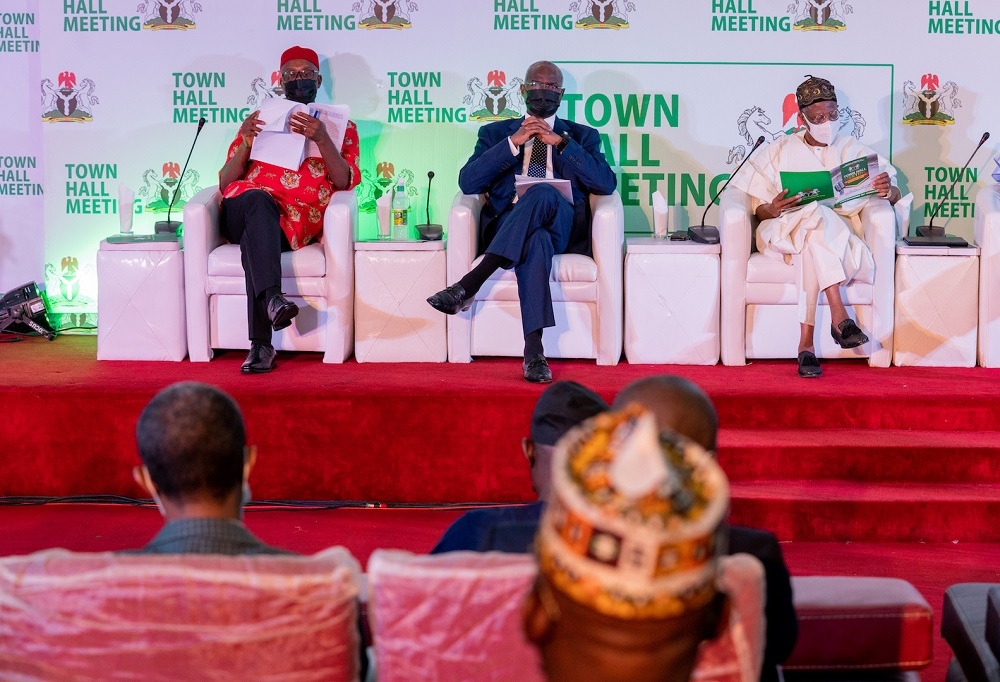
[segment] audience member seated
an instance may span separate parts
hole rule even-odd
[[[793,603],[790,576],[776,537],[767,531],[737,526],[729,526],[729,554],[744,553],[757,557],[765,567],[767,592],[766,606],[767,642],[761,679],[765,682],[779,680],[777,667],[788,658],[795,646],[798,635],[798,623]],[[660,375],[637,380],[623,388],[614,401],[615,408],[620,409],[631,403],[636,403],[653,412],[661,428],[671,429],[693,440],[711,453],[715,451],[718,425],[718,416],[710,398],[696,385],[683,377]]]
[[[527,505],[480,509],[467,512],[452,524],[432,550],[431,554],[464,550],[526,553],[530,552],[549,487],[552,454],[556,443],[567,431],[587,419],[607,410],[609,406],[600,396],[580,384],[569,381],[561,381],[553,384],[541,393],[532,415],[530,427],[530,437],[522,439],[522,447],[529,464],[533,487],[540,500]]]
[[[257,457],[255,447],[247,447],[243,417],[234,400],[218,388],[194,382],[173,384],[156,395],[141,413],[136,429],[137,445],[142,464],[133,469],[134,479],[150,493],[166,522],[156,537],[138,552],[168,554],[290,554],[284,550],[269,546],[258,539],[242,523],[243,507],[250,499],[248,477]]]
[[[600,414],[563,438],[554,455],[550,490],[536,543],[539,574],[524,605],[525,636],[539,648],[548,680],[610,680],[683,682],[690,678],[701,643],[717,636],[726,598],[717,588],[719,550],[725,546],[725,518],[729,505],[728,481],[715,460],[696,444],[659,427],[653,414],[635,405],[621,412]]]

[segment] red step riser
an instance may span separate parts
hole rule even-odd
[[[935,431],[988,431],[998,429],[998,406],[993,402],[965,398],[957,396],[945,403],[936,403],[932,406],[922,397],[911,400],[881,398],[874,390],[870,397],[858,398],[813,397],[800,399],[788,396],[764,396],[751,398],[734,396],[713,397],[718,413],[721,428],[799,430],[814,429],[881,429]]]
[[[1000,500],[993,503],[959,500],[951,502],[893,501],[882,502],[874,501],[812,501],[769,499],[736,499],[732,500],[730,523],[768,529],[775,533],[781,541],[819,542],[1000,542],[1000,525],[995,520],[1000,517]]]
[[[810,448],[794,446],[719,447],[719,460],[731,481],[767,479],[834,479],[864,482],[976,483],[1000,483],[1000,449],[981,447],[945,449],[939,448],[894,448],[866,447],[862,440],[857,447],[828,446],[820,445]],[[822,434],[816,433],[817,441],[821,440]],[[956,435],[956,444],[961,442],[960,436]],[[766,435],[762,434],[761,441],[766,441]]]

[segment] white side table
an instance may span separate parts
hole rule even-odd
[[[635,364],[688,364],[711,365],[718,363],[720,353],[720,246],[655,238],[628,238],[625,265],[625,353],[629,362]]]
[[[896,246],[893,364],[900,366],[971,367],[976,366],[977,352],[979,276],[979,247],[962,248],[909,246],[901,242]]]
[[[112,244],[102,240],[97,256],[98,294],[98,335],[97,358],[101,360],[137,360],[182,361],[187,354],[187,345],[183,253],[178,242],[144,242]]]
[[[355,356],[358,362],[445,362],[447,358],[446,316],[431,307],[425,300],[446,286],[446,261],[444,240],[432,241],[355,241]]]

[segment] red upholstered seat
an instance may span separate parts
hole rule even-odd
[[[897,579],[860,577],[797,577],[792,579],[794,602],[800,625],[799,639],[795,649],[784,666],[785,670],[812,671],[862,670],[910,671],[927,667],[932,662],[932,609],[915,587],[906,581]]]
[[[0,558],[0,678],[25,682],[37,680],[141,680],[356,680],[358,675],[358,640],[355,603],[361,581],[358,563],[340,547],[309,557],[285,556],[143,555],[77,554],[62,550],[48,550],[28,556]]]

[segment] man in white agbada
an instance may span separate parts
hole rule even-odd
[[[884,170],[873,180],[877,194],[850,201],[834,208],[814,202],[792,211],[802,198],[799,194],[790,196],[782,187],[780,172],[829,170],[844,163],[876,152],[849,135],[839,133],[840,125],[835,88],[828,80],[809,76],[796,90],[797,102],[806,130],[777,139],[749,162],[755,172],[742,174],[732,184],[750,195],[752,209],[760,222],[756,235],[757,251],[790,262],[793,254],[801,254],[802,288],[799,297],[800,340],[798,347],[799,376],[808,378],[821,376],[822,371],[815,354],[814,343],[815,314],[820,291],[826,294],[832,320],[831,335],[842,348],[853,348],[868,342],[868,337],[848,315],[840,294],[840,285],[853,279],[865,264],[873,268],[872,256],[867,246],[843,218],[859,214],[869,201],[887,200],[894,205],[902,196],[895,184],[896,170],[880,155],[879,166]]]

